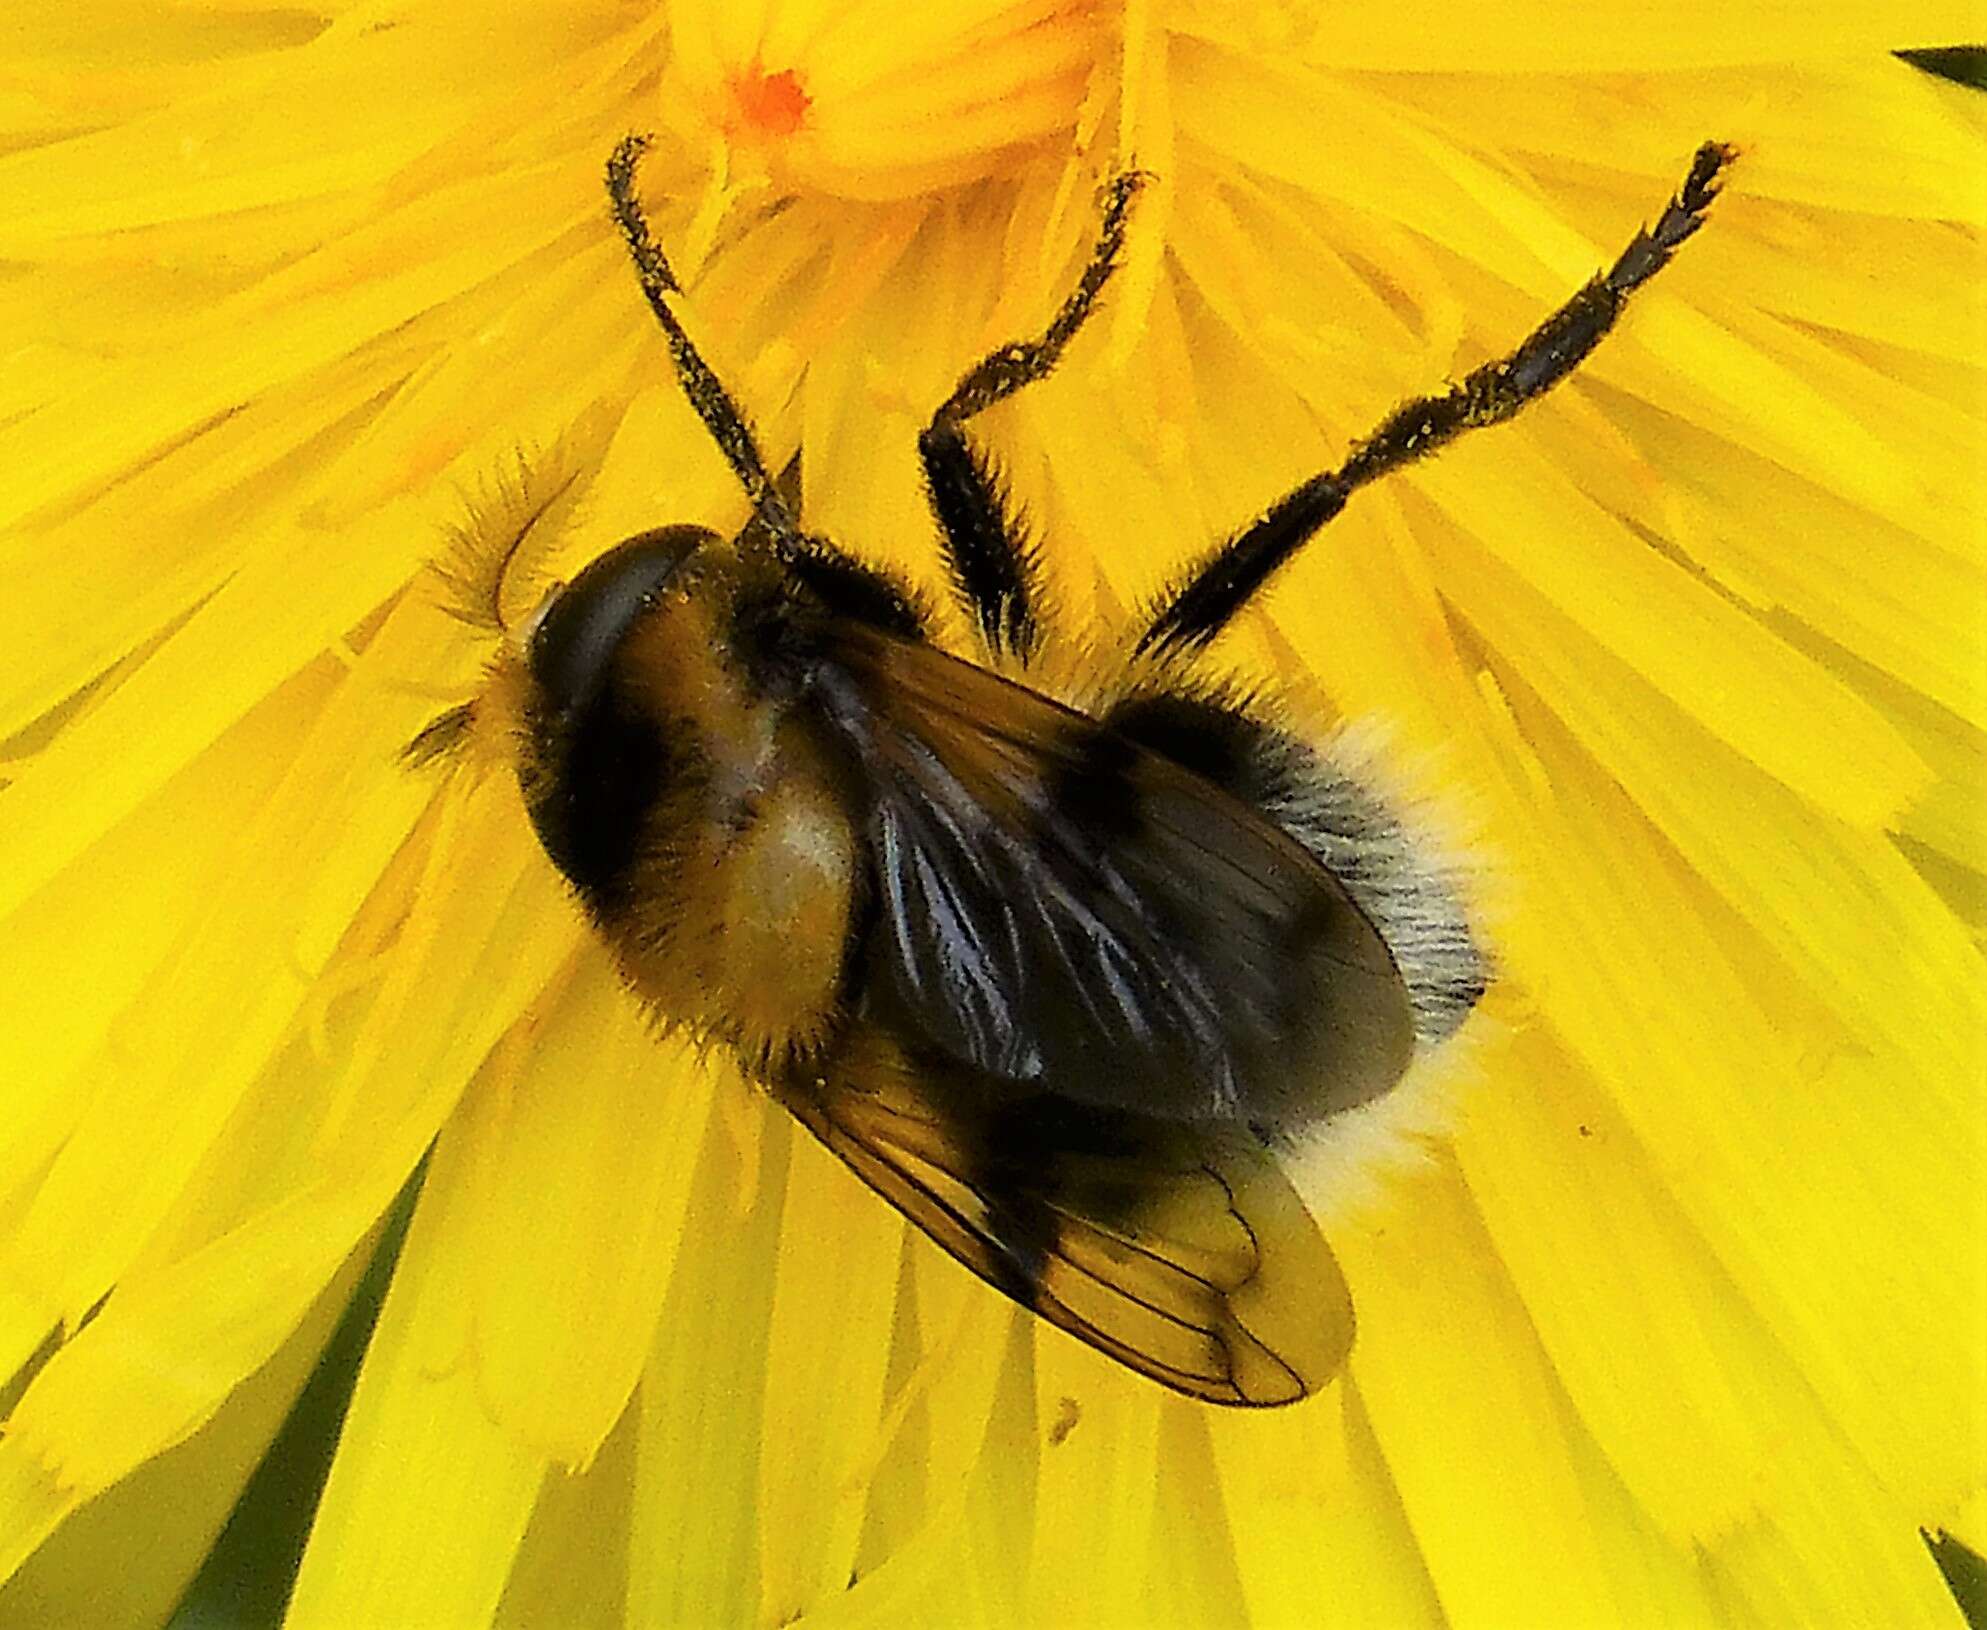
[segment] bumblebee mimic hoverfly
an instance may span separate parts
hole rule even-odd
[[[859,1176],[987,1283],[1131,1369],[1198,1399],[1241,1406],[1289,1403],[1329,1383],[1350,1351],[1352,1304],[1330,1252],[1278,1159],[1337,1119],[1392,1092],[1416,1057],[1442,1047],[1475,1007],[1490,975],[1453,871],[1342,745],[1304,741],[1265,711],[1196,677],[1192,659],[1364,483],[1519,409],[1572,371],[1702,219],[1733,152],[1707,143],[1659,220],[1509,354],[1386,416],[1339,467],[1302,483],[1185,571],[1153,606],[1119,685],[1079,710],[1032,686],[1050,630],[1034,553],[969,422],[1050,371],[1093,313],[1118,263],[1141,173],[1122,171],[1104,188],[1101,228],[1076,288],[1037,338],[1000,347],[967,371],[921,433],[918,448],[945,568],[980,642],[977,663],[939,649],[915,592],[798,524],[794,469],[771,478],[746,420],[679,323],[676,282],[634,191],[644,137],[627,138],[606,167],[611,206],[684,391],[746,489],[753,515],[736,537],[676,524],[628,538],[554,590],[498,657],[488,692],[417,737],[413,757],[444,753],[484,709],[508,735],[534,829],[637,995],[660,1020],[717,1042]]]

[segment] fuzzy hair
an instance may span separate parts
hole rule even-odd
[[[1272,749],[1291,760],[1279,766],[1263,809],[1321,861],[1345,887],[1385,941],[1407,985],[1419,1051],[1441,1043],[1457,1031],[1489,983],[1490,963],[1472,931],[1470,849],[1455,837],[1456,819],[1432,799],[1410,797],[1390,771],[1384,731],[1370,722],[1343,726],[1316,749],[1283,735]]]
[[[1416,763],[1393,744],[1384,725],[1371,719],[1342,724],[1314,748],[1293,741],[1289,750],[1310,760],[1294,765],[1270,811],[1337,875],[1385,938],[1408,985],[1416,1033],[1415,1054],[1401,1082],[1383,1096],[1319,1122],[1293,1140],[1285,1165],[1315,1216],[1329,1226],[1354,1226],[1384,1208],[1394,1189],[1433,1168],[1441,1143],[1483,1072],[1485,1055],[1510,1023],[1495,995],[1483,999],[1495,976],[1486,930],[1503,914],[1499,876],[1467,807],[1452,797],[1421,790],[1440,780],[1433,766]]]

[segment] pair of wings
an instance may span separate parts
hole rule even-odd
[[[876,920],[856,968],[855,1020],[835,1052],[776,1086],[785,1105],[855,1172],[988,1283],[1118,1361],[1174,1389],[1211,1402],[1259,1406],[1291,1402],[1326,1384],[1343,1364],[1353,1333],[1350,1297],[1328,1248],[1258,1131],[1294,1123],[1293,1102],[1361,1102],[1394,1084],[1412,1044],[1405,992],[1386,946],[1331,873],[1282,829],[1229,793],[1083,715],[930,648],[855,629],[838,632],[818,679],[826,715],[858,766]]]
[[[1239,797],[1102,722],[930,647],[846,627],[829,644],[816,677],[827,719],[856,763],[878,924],[857,977],[866,1017],[914,1042],[1024,1090],[1176,1120],[1229,1120],[1288,1130],[1391,1089],[1413,1052],[1412,1010],[1389,947],[1338,879],[1288,832]]]

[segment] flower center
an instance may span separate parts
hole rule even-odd
[[[756,60],[732,79],[732,95],[738,118],[732,128],[737,135],[790,136],[799,129],[812,102],[795,71],[788,69],[768,74]]]
[[[680,0],[671,12],[670,54],[658,95],[664,122],[675,124],[693,152],[715,135],[728,149],[734,179],[757,174],[781,191],[880,201],[902,199],[975,182],[1012,168],[1046,144],[1067,141],[1100,63],[1115,61],[1097,0],[1013,0],[997,5],[905,9],[888,29],[809,0],[767,0],[757,26],[742,27],[727,0]]]

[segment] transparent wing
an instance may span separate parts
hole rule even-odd
[[[1326,1385],[1342,1367],[1354,1333],[1350,1296],[1330,1250],[1271,1156],[1236,1128],[1179,1125],[1048,1097],[1002,1098],[945,1064],[912,1058],[888,1036],[860,1030],[826,1068],[802,1073],[776,1090],[789,1110],[868,1184],[986,1282],[1106,1355],[1169,1388],[1215,1404],[1265,1406],[1294,1402]]]

